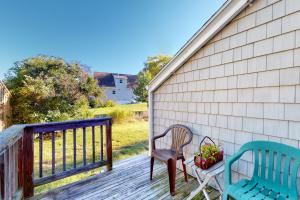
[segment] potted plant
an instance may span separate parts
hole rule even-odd
[[[196,153],[194,159],[195,165],[205,170],[212,166],[218,162],[223,160],[223,155],[224,153],[222,149],[213,142],[208,136],[204,137],[200,144],[200,149],[199,147],[200,152]],[[205,139],[208,139],[212,142],[210,143],[204,142]]]

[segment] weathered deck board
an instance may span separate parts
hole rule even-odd
[[[183,173],[178,170],[177,172],[176,187],[176,195],[171,198],[169,191],[169,186],[167,169],[165,165],[155,161],[154,174],[152,182],[149,179],[150,166],[149,168],[150,161],[149,157],[143,155],[121,161],[115,164],[113,170],[102,173],[81,181],[70,184],[50,191],[45,194],[35,196],[34,199],[41,199],[45,200],[54,199],[105,199],[109,200],[114,199],[149,199],[173,199],[177,200],[184,199],[188,196],[190,192],[198,186],[197,180],[189,176],[189,184],[184,181]],[[209,189],[212,199],[217,199],[219,195],[212,189]],[[199,195],[194,199],[203,199],[203,195]]]

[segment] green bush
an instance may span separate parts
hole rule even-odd
[[[104,103],[104,107],[113,107],[117,105],[116,102],[113,101],[113,100],[109,100]]]
[[[89,110],[89,103],[88,98],[92,96],[96,98],[100,98],[104,95],[102,89],[98,86],[96,81],[86,72],[80,64],[76,63],[68,63],[60,58],[45,56],[36,56],[38,57],[28,58],[16,63],[9,71],[6,75],[5,83],[12,95],[11,102],[13,123],[19,123],[23,124],[30,123],[35,123],[59,121],[63,121],[71,119],[81,119],[90,116]]]
[[[89,100],[89,107],[92,108],[98,108],[102,106],[101,98],[98,98],[94,96],[90,96],[92,97],[89,97],[88,102]]]
[[[130,121],[133,121],[134,119],[134,112],[130,111],[129,111],[118,109],[114,110],[112,112],[108,113],[108,116],[112,117],[114,123],[122,123]]]

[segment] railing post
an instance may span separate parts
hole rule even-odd
[[[106,147],[107,163],[107,170],[112,170],[112,121],[111,119],[107,121],[106,126]]]
[[[23,190],[25,198],[32,197],[34,194],[33,173],[33,169],[34,161],[33,155],[34,157],[33,148],[33,132],[31,128],[26,128],[24,129],[23,140],[23,153],[24,177]]]

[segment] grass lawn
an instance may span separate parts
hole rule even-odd
[[[136,104],[129,104],[121,105],[117,105],[113,107],[98,108],[92,109],[94,115],[98,115],[105,114],[109,113],[115,110],[119,110],[132,111],[147,111],[147,104],[145,103],[138,103]]]
[[[122,159],[148,151],[148,122],[143,120],[138,120],[130,122],[118,124],[113,124],[112,131],[113,157],[114,161]],[[92,175],[99,172],[102,169],[96,169],[91,171],[72,176],[64,179],[40,186],[35,188],[35,193],[44,192],[50,189],[70,183]],[[51,139],[45,139],[43,143],[43,170],[44,175],[51,175],[51,158],[52,154],[51,152],[52,148]],[[132,104],[128,105],[120,105],[110,108],[105,108],[93,109],[96,114],[102,114],[110,112],[113,109],[132,109],[135,111],[144,111],[147,109],[146,104]],[[73,134],[71,131],[67,131],[66,136],[66,152],[67,170],[73,168]],[[56,172],[62,171],[62,137],[57,137],[55,145],[56,163]],[[82,135],[82,131],[78,129],[76,141],[77,152],[76,150],[77,158],[77,167],[81,166],[83,162],[82,157],[83,150],[82,145],[83,138]],[[87,163],[92,162],[92,145],[91,128],[86,128],[86,147]],[[34,174],[35,178],[38,178],[39,146],[37,138],[34,143]],[[100,159],[100,128],[96,126],[95,131],[96,161]]]

